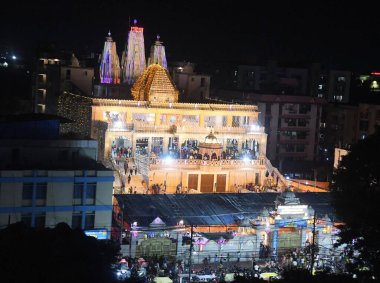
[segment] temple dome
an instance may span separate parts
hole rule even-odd
[[[218,144],[219,142],[218,140],[212,132],[210,132],[210,134],[205,137],[205,139],[204,143],[209,144]]]
[[[143,74],[139,77],[133,86],[131,90],[134,100],[142,101],[173,102],[178,102],[178,96],[179,92],[171,79],[169,74],[167,70],[161,66],[157,64],[152,64],[144,70]]]

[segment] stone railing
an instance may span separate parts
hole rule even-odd
[[[265,158],[265,164],[267,168],[269,174],[272,175],[272,173],[274,178],[276,181],[278,177],[278,182],[277,186],[281,188],[287,188],[289,185],[289,183],[287,179],[281,174],[277,168],[272,165],[269,159]]]

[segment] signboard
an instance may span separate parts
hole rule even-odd
[[[282,219],[280,220],[276,220],[275,225],[275,227],[280,228],[296,228],[307,227],[307,223],[306,219]]]
[[[279,205],[277,209],[277,213],[281,215],[296,214],[305,214],[307,211],[308,206],[306,205]]]
[[[91,236],[97,238],[95,239],[102,240],[109,239],[109,232],[105,229],[101,229],[103,230],[85,230],[84,232],[87,236]]]

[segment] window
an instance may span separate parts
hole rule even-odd
[[[85,219],[85,225],[84,229],[86,230],[88,229],[92,229],[94,228],[95,218],[95,212],[91,211],[93,212],[86,212]]]
[[[82,216],[81,212],[75,212],[74,214],[73,212],[72,219],[72,229],[81,228]]]
[[[22,199],[25,200],[32,200],[33,190],[33,183],[23,183]]]
[[[89,183],[87,184],[86,197],[89,198],[93,198],[93,199],[95,198],[96,190],[96,185],[98,184],[94,183]]]
[[[306,139],[307,135],[307,133],[305,132],[297,132],[297,139]]]
[[[46,205],[47,187],[47,183],[37,183],[36,186],[36,203],[35,201],[36,206],[44,206]]]
[[[285,119],[285,123],[287,123],[287,126],[292,127],[296,126],[296,119],[286,118]]]
[[[304,152],[305,150],[305,145],[297,145],[296,148],[296,152]]]
[[[299,114],[306,114],[311,111],[311,105],[309,104],[300,104],[299,109]]]
[[[37,183],[36,188],[36,199],[39,200],[46,199],[47,191],[47,183]]]
[[[305,119],[298,119],[298,126],[303,127],[304,127],[308,125],[308,121]]]
[[[82,183],[74,183],[73,200],[73,204],[76,205],[82,205],[83,201],[83,192],[84,184]]]

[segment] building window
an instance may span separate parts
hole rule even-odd
[[[73,212],[72,219],[72,229],[81,228],[82,217],[82,213],[80,212],[75,212],[74,214]]]
[[[33,188],[33,183],[23,183],[22,200],[22,205],[25,206],[32,206]]]
[[[74,183],[73,200],[73,204],[76,205],[82,205],[83,201],[83,192],[84,184],[82,183]]]
[[[37,183],[36,186],[36,206],[44,206],[46,205],[47,187],[47,183]]]
[[[311,111],[311,105],[309,104],[300,104],[299,109],[299,114],[306,114]]]
[[[95,204],[96,192],[96,183],[89,183],[87,184],[86,193],[86,204]]]
[[[305,145],[297,145],[296,148],[296,152],[304,152],[305,150]]]
[[[84,229],[86,230],[88,229],[92,229],[94,228],[95,218],[95,212],[93,211],[89,212],[86,212],[85,219],[85,225]]]

